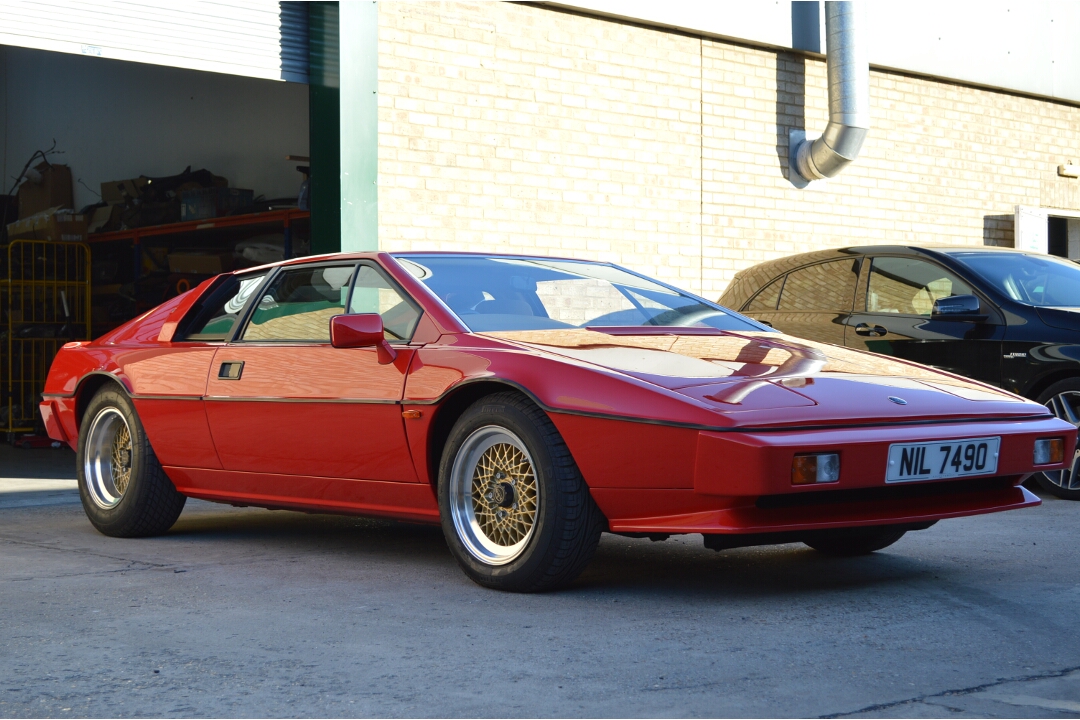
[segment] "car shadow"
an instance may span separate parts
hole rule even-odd
[[[884,551],[857,558],[831,558],[799,544],[744,548],[717,552],[704,548],[700,535],[680,536],[661,543],[605,534],[592,561],[579,578],[558,594],[614,593],[630,596],[654,595],[742,599],[809,593],[837,592],[909,584],[948,573],[948,569],[904,553],[905,539]],[[458,570],[439,527],[388,520],[253,509],[215,508],[204,502],[188,509],[166,537],[179,542],[207,547],[222,543],[239,543],[262,550],[268,558],[304,556],[313,561],[331,555],[337,560],[399,564],[402,572],[447,574],[448,569],[465,584],[472,585]]]
[[[842,591],[910,583],[939,574],[941,569],[904,555],[903,538],[897,545],[870,555],[851,558],[830,557],[799,543],[735,549],[717,552],[704,548],[700,536],[690,535],[660,543],[606,536],[592,562],[579,579],[578,585],[641,593],[657,592],[748,599],[771,596]]]

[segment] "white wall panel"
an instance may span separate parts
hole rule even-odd
[[[0,4],[0,44],[6,45],[277,80],[283,79],[281,55],[281,10],[278,2],[248,0],[167,2],[160,0],[125,2],[121,0],[3,0]]]
[[[984,0],[980,3],[933,0],[909,0],[905,3],[865,1],[870,63],[876,66],[1080,103],[1080,3],[1068,0]],[[759,0],[748,2],[703,2],[699,0],[575,0],[545,3],[616,18],[780,48],[793,48],[793,29],[793,3],[789,0]]]

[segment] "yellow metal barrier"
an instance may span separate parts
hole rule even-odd
[[[0,259],[4,264],[0,269],[0,433],[32,432],[39,425],[38,404],[52,359],[65,342],[90,338],[90,252],[87,244],[33,240],[15,240],[9,244]]]

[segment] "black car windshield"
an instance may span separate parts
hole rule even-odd
[[[514,257],[453,255],[396,255],[397,261],[426,284],[473,332],[533,330],[596,326],[644,326],[705,327],[726,330],[759,331],[763,328],[702,299],[670,288],[612,265],[580,261]]]
[[[998,252],[958,252],[951,254],[955,259],[972,270],[1006,296],[1021,303],[1043,307],[1080,307],[1080,266],[1070,261],[1045,256]]]

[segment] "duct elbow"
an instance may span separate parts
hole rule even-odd
[[[830,122],[822,136],[812,142],[804,140],[796,150],[796,170],[805,180],[814,181],[834,177],[857,158],[869,128],[838,124]]]
[[[869,92],[869,65],[865,50],[865,40],[857,32],[859,9],[856,2],[829,1],[825,3],[827,42],[826,55],[829,102],[829,122],[823,134],[812,142],[803,140],[791,154],[795,171],[806,180],[811,181],[834,177],[857,158],[870,127]]]

